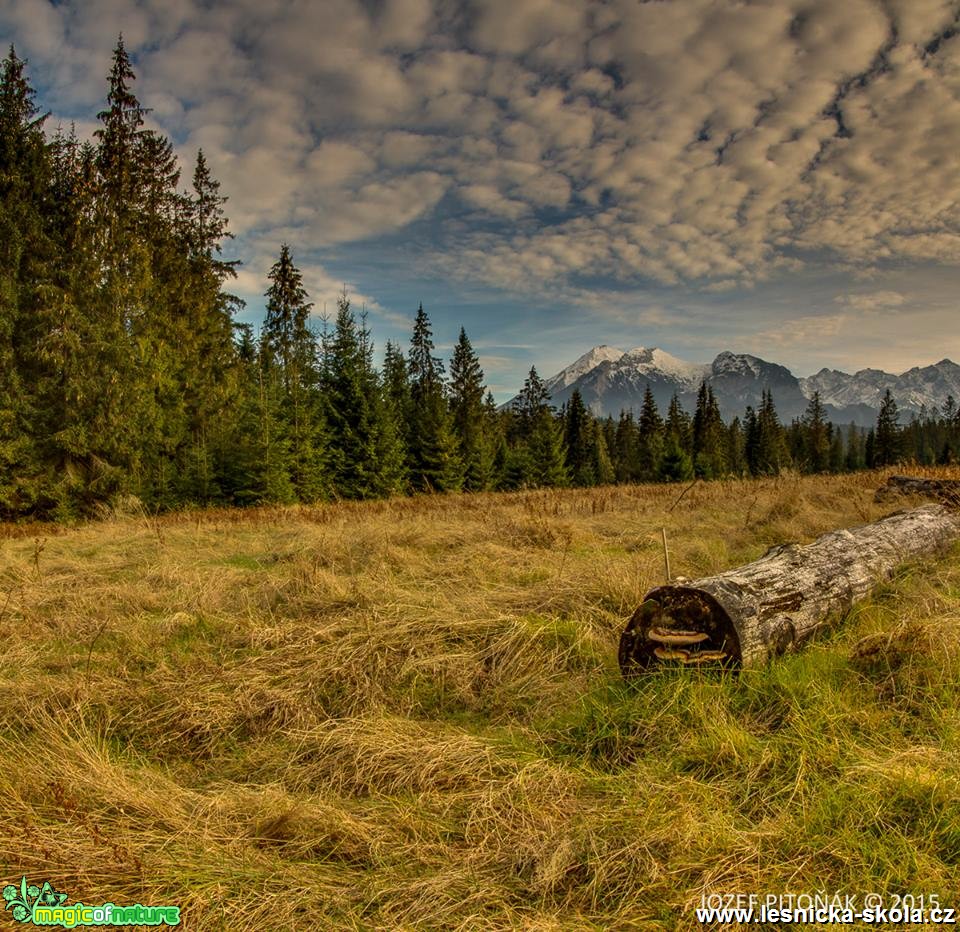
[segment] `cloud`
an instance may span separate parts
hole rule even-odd
[[[136,91],[153,110],[152,120],[175,139],[188,166],[201,146],[230,200],[231,223],[255,265],[282,233],[324,265],[323,250],[369,241],[374,252],[389,235],[409,229],[405,260],[423,274],[577,301],[578,293],[605,287],[687,287],[718,295],[769,280],[802,264],[828,263],[866,281],[884,264],[928,262],[950,267],[960,262],[960,40],[956,4],[945,0],[774,0],[758,5],[729,0],[652,3],[618,0],[595,6],[572,0],[382,1],[235,0],[229,4],[151,0],[8,0],[0,8],[0,39],[14,41],[31,60],[31,72],[58,117],[91,117],[103,96],[110,48],[121,28],[138,72]],[[854,313],[902,307],[907,296],[879,291],[838,296],[836,303]],[[801,340],[800,323],[781,338]]]
[[[834,299],[835,303],[847,306],[861,312],[867,313],[890,310],[899,308],[906,303],[907,299],[903,294],[895,291],[874,291],[876,292],[839,295]]]

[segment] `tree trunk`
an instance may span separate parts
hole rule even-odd
[[[875,502],[886,502],[905,495],[922,495],[952,506],[960,506],[960,480],[952,479],[938,479],[899,475],[893,475],[888,478],[886,486],[879,488],[875,494]]]
[[[620,642],[619,661],[624,677],[631,677],[659,663],[677,661],[687,664],[717,664],[734,667],[759,664],[795,647],[871,591],[903,562],[940,551],[960,537],[960,516],[938,503],[892,514],[874,523],[828,533],[808,545],[786,544],[773,547],[757,561],[708,578],[658,587],[650,591],[627,625]]]

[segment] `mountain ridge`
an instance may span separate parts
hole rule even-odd
[[[960,366],[947,358],[928,366],[914,366],[899,375],[867,367],[852,374],[826,367],[808,377],[796,377],[788,368],[753,355],[724,350],[709,364],[687,362],[657,347],[638,346],[626,351],[601,343],[544,381],[553,405],[560,406],[578,389],[585,403],[596,416],[618,416],[621,410],[639,411],[647,384],[662,411],[675,393],[686,410],[693,410],[701,381],[712,387],[725,420],[742,414],[747,405],[759,406],[763,390],[770,390],[781,419],[787,421],[802,414],[814,392],[819,392],[828,417],[836,423],[854,423],[866,426],[874,422],[885,391],[889,388],[901,412],[906,415],[939,409],[949,395],[960,400]]]

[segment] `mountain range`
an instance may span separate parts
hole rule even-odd
[[[693,411],[701,381],[711,385],[725,420],[742,415],[747,406],[759,407],[763,390],[771,390],[778,413],[784,423],[803,414],[813,393],[818,391],[828,417],[837,424],[874,425],[883,395],[888,387],[905,419],[923,408],[930,412],[939,410],[950,394],[960,402],[960,366],[947,359],[926,367],[915,367],[898,376],[875,369],[862,369],[853,375],[826,367],[810,377],[799,378],[785,367],[748,354],[720,353],[709,365],[683,361],[658,348],[637,347],[627,351],[600,344],[545,381],[553,405],[560,407],[577,389],[594,415],[617,417],[622,410],[639,411],[648,384],[662,413],[675,393],[686,410]]]

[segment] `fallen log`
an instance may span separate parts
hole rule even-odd
[[[948,479],[939,479],[902,475],[893,475],[888,478],[885,486],[881,486],[875,493],[874,500],[879,503],[890,501],[900,496],[911,495],[922,495],[955,507],[960,507],[960,480]]]
[[[627,679],[662,663],[736,667],[762,663],[797,646],[868,593],[907,560],[940,552],[960,537],[960,515],[939,503],[894,513],[872,524],[834,531],[803,547],[793,543],[776,546],[756,561],[711,577],[661,586],[650,591],[629,621],[619,643],[619,665]]]

